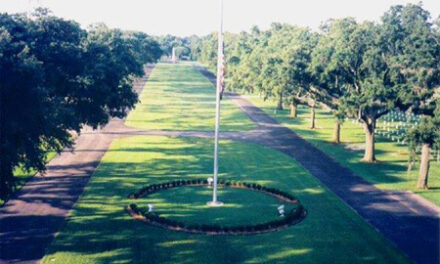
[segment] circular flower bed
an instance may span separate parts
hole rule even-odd
[[[287,193],[274,188],[270,188],[253,183],[238,182],[232,181],[219,181],[218,186],[222,187],[247,189],[260,192],[266,195],[272,196],[288,204],[296,204],[297,206],[285,212],[283,217],[264,223],[254,225],[238,226],[204,225],[188,225],[182,222],[162,217],[154,212],[148,212],[139,208],[135,203],[130,204],[126,209],[133,218],[144,221],[150,224],[167,229],[192,233],[215,235],[247,235],[264,233],[268,232],[277,231],[300,222],[306,217],[307,213],[305,209],[295,197]],[[203,179],[196,179],[194,180],[180,180],[146,186],[137,192],[130,195],[130,199],[144,198],[154,193],[173,188],[188,186],[208,186],[208,181]]]

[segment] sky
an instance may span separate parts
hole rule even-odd
[[[14,13],[19,12],[25,12],[36,6],[43,6],[48,8],[57,16],[78,21],[84,28],[93,23],[102,22],[111,27],[115,27],[127,30],[138,30],[153,35],[161,35],[170,34],[178,36],[205,35],[218,29],[219,21],[219,0],[0,0],[0,12]],[[378,21],[381,15],[393,5],[419,2],[419,0],[299,0],[224,0],[224,31],[237,32],[250,29],[254,24],[263,29],[267,28],[273,22],[283,22],[318,29],[320,24],[330,18],[354,17],[360,22],[365,20]],[[440,0],[424,0],[423,5],[431,14],[434,19],[440,15]]]

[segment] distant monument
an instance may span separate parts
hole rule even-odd
[[[174,46],[172,49],[172,55],[171,59],[172,63],[177,63],[178,61],[177,60],[175,48]]]

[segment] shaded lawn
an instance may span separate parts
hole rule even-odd
[[[214,130],[215,112],[215,90],[210,81],[194,68],[193,64],[188,63],[176,64],[161,64],[159,63],[152,72],[146,85],[146,87],[140,95],[140,102],[127,118],[126,125],[138,128],[156,130],[177,130],[210,131]],[[255,124],[234,105],[229,99],[225,98],[222,102],[221,116],[222,130],[231,131],[248,130],[254,128]]]
[[[35,176],[37,172],[35,170],[27,171],[21,167],[17,167],[14,171],[13,173],[14,175],[15,185],[11,195],[18,191],[26,184],[28,180]],[[48,162],[53,158],[56,156],[56,152],[50,151],[47,155],[47,162]],[[5,202],[4,200],[0,199],[0,206],[2,206]]]
[[[360,176],[376,185],[378,187],[383,189],[400,190],[410,190],[424,197],[437,205],[440,205],[440,163],[433,161],[431,166],[429,182],[430,190],[420,190],[415,187],[417,182],[418,174],[418,163],[409,174],[407,173],[408,163],[408,147],[396,143],[382,136],[376,135],[376,156],[379,162],[372,164],[365,163],[360,161],[363,156],[363,151],[365,136],[362,126],[358,124],[354,124],[349,120],[344,123],[341,132],[341,139],[344,145],[338,145],[331,143],[334,125],[334,119],[332,115],[326,111],[322,110],[317,110],[316,121],[317,129],[313,130],[309,129],[310,120],[309,122],[310,111],[308,107],[300,106],[297,119],[290,118],[288,109],[275,112],[275,102],[269,101],[265,102],[257,96],[252,95],[247,97],[257,106],[261,108],[267,113],[276,118],[279,122],[288,127],[297,133],[302,137],[312,143],[322,151]]]
[[[250,263],[408,263],[402,254],[338,198],[288,156],[268,148],[250,144],[222,141],[220,151],[220,177],[224,179],[254,182],[286,191],[298,197],[310,213],[303,222],[282,231],[252,236],[210,236],[190,234],[165,230],[131,219],[123,209],[133,201],[126,197],[146,185],[178,179],[205,178],[212,174],[212,139],[145,137],[140,136],[116,140],[106,154],[64,227],[48,250],[42,263]],[[246,216],[238,208],[248,203],[254,211],[249,217],[256,223],[269,217],[258,213],[260,209],[273,206],[273,202],[263,203],[244,191],[233,195],[221,191],[218,199],[228,201],[228,206],[219,209],[226,213],[220,221],[230,222],[235,215],[241,222]],[[185,194],[169,190],[159,195],[159,210],[166,206],[168,200],[174,203],[180,202],[184,204],[194,202],[195,196],[187,189]],[[197,210],[185,211],[186,206],[175,206],[173,214],[188,215],[188,221],[196,221]],[[221,217],[214,208],[200,213],[198,217],[200,223]],[[204,204],[208,198],[200,196],[202,200],[196,202]],[[137,202],[146,204],[147,200]]]

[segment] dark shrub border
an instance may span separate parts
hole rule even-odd
[[[251,235],[277,231],[300,222],[306,217],[307,213],[306,209],[302,206],[297,198],[287,193],[274,188],[269,188],[258,184],[232,181],[219,181],[217,185],[232,188],[239,188],[252,190],[261,192],[267,195],[273,196],[282,201],[292,204],[298,204],[298,206],[285,213],[284,217],[261,224],[245,226],[231,226],[209,225],[186,225],[185,223],[162,217],[154,213],[147,212],[138,208],[136,204],[130,204],[126,209],[133,218],[146,222],[152,225],[175,231],[180,231],[199,234],[216,235]],[[186,186],[208,186],[207,180],[201,179],[195,179],[193,180],[180,180],[150,185],[143,188],[136,193],[131,194],[128,198],[135,199],[145,197],[154,193],[168,189]]]

